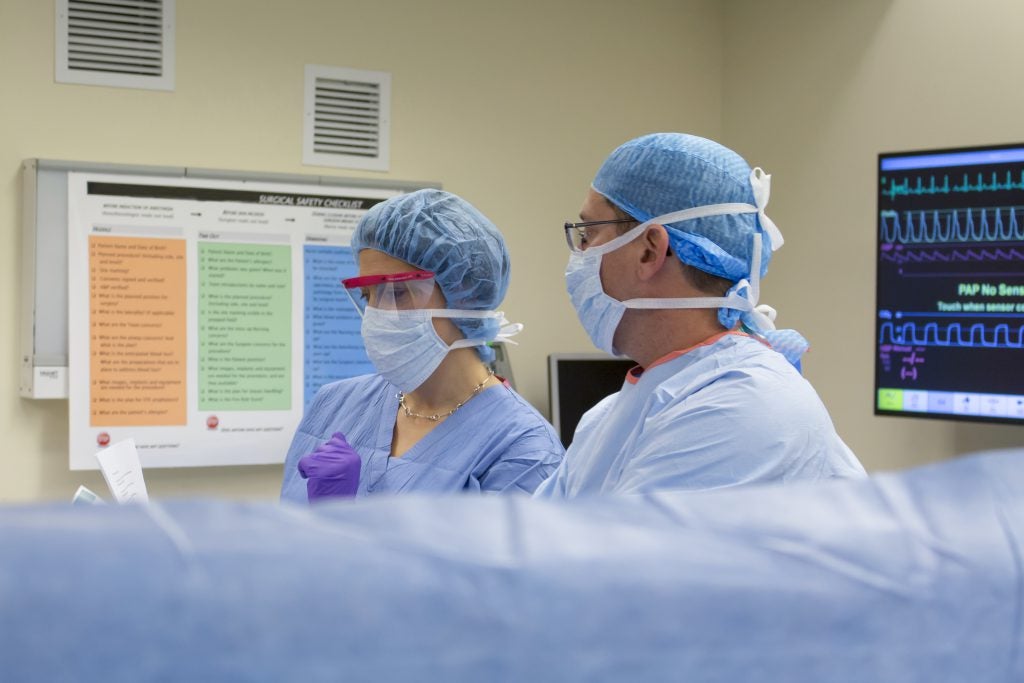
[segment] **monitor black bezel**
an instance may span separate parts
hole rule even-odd
[[[879,265],[878,258],[881,248],[881,234],[882,230],[879,186],[881,178],[883,160],[905,157],[1019,149],[1024,150],[1024,142],[956,147],[952,147],[893,152],[879,152],[877,156],[875,183],[875,216],[876,220],[874,261],[875,267],[875,308],[874,312],[875,328],[873,339],[873,374],[874,378],[872,396],[873,414],[877,416],[988,424],[1010,424],[1024,427],[1024,419],[981,415],[933,413],[901,410],[886,410],[879,407],[878,393],[880,381],[878,355],[878,341],[881,331],[879,277]]]

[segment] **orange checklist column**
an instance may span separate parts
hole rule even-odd
[[[90,360],[90,424],[95,427],[114,426],[174,426],[187,424],[186,264],[186,244],[185,240],[97,236],[89,236]]]

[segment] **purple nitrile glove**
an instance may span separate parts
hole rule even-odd
[[[298,463],[298,469],[302,477],[308,479],[307,484],[308,499],[310,503],[324,499],[355,496],[358,488],[361,466],[361,457],[348,443],[342,433],[334,433],[330,440],[320,446],[312,453],[300,459]]]

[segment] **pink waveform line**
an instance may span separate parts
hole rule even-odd
[[[965,262],[975,261],[979,262],[990,261],[1024,261],[1024,253],[1014,248],[1005,251],[998,247],[994,252],[984,248],[979,251],[972,249],[964,251],[956,249],[952,250],[949,255],[939,250],[911,252],[900,252],[896,253],[886,252],[881,255],[882,259],[899,265],[910,262],[917,263],[925,263],[960,261]]]

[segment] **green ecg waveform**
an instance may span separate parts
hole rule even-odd
[[[908,196],[1014,190],[1024,190],[1024,169],[1020,173],[1020,181],[1014,182],[1011,171],[1006,172],[1005,181],[1001,182],[994,171],[991,175],[991,182],[986,182],[982,173],[977,173],[976,182],[972,184],[967,174],[963,174],[963,179],[960,184],[951,186],[949,176],[944,174],[942,184],[937,184],[935,176],[930,176],[927,185],[919,175],[916,179],[916,184],[912,186],[909,178],[900,181],[891,181],[886,177],[882,177],[883,192],[892,200],[899,196]]]

